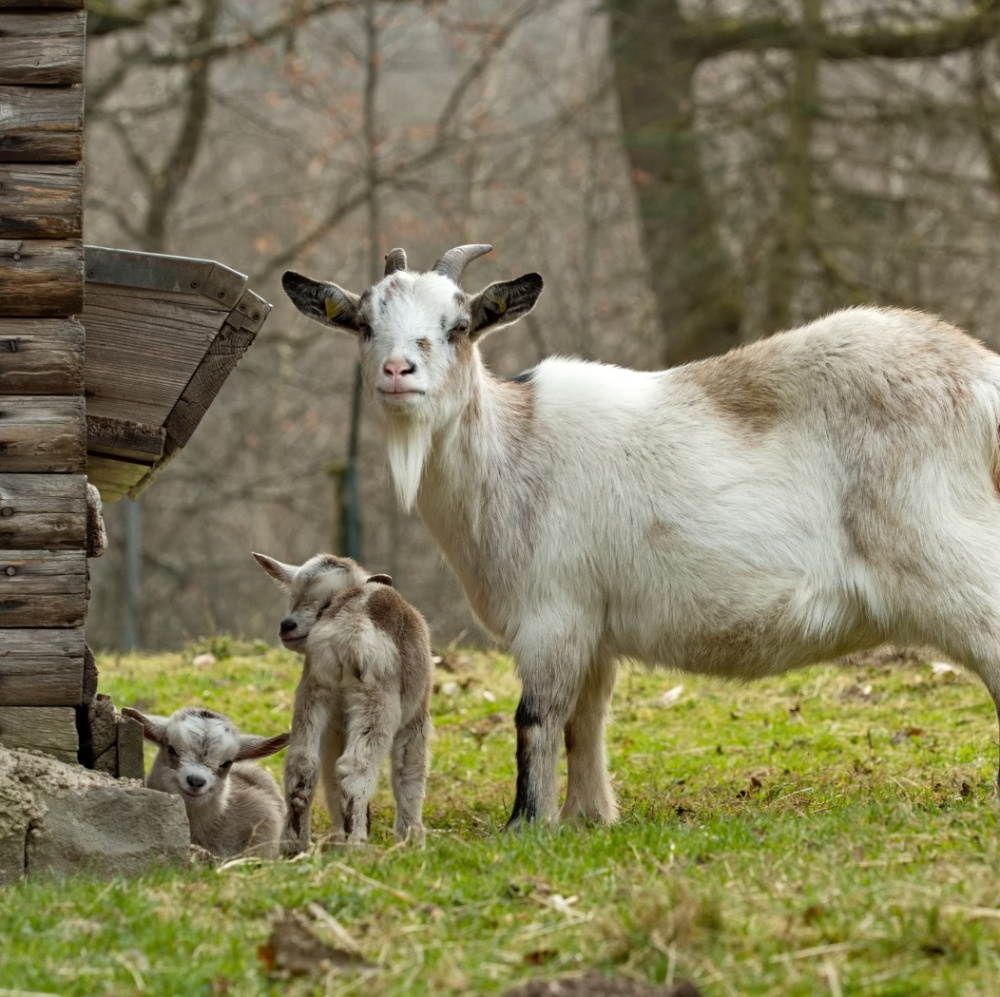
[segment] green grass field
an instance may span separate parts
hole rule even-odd
[[[391,847],[391,796],[383,785],[373,812],[373,843],[365,849],[317,850],[295,861],[161,869],[130,881],[25,882],[5,890],[0,905],[0,997],[26,993],[70,995],[460,995],[500,993],[531,978],[598,971],[657,983],[687,977],[707,995],[938,997],[1000,994],[1000,866],[994,776],[997,767],[996,724],[989,696],[977,681],[923,664],[815,668],[749,686],[627,669],[619,679],[609,753],[624,816],[616,827],[531,827],[519,836],[500,833],[513,795],[515,679],[506,656],[451,650],[438,670],[433,707],[436,730],[425,817],[429,834],[425,849]],[[189,702],[226,711],[246,730],[267,735],[287,728],[300,660],[289,653],[217,639],[183,653],[101,658],[101,686],[117,703],[165,713]],[[280,910],[336,918],[374,968],[363,975],[332,969],[288,979],[269,971],[268,937]],[[218,663],[195,668],[193,657],[213,649]],[[316,923],[314,934],[333,942],[330,926]],[[317,811],[313,828],[322,835],[324,814]],[[279,775],[283,756],[269,760]]]

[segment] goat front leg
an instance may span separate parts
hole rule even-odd
[[[296,692],[290,741],[285,764],[284,776],[286,803],[286,817],[282,840],[282,852],[287,855],[295,855],[307,850],[310,842],[310,814],[319,768],[320,748],[330,717],[331,706],[322,689],[317,687],[304,676]]]
[[[605,731],[608,710],[617,675],[617,661],[612,657],[598,655],[593,661],[580,689],[574,708],[564,730],[567,759],[567,794],[559,819],[582,818],[606,824],[612,824],[618,817],[618,808],[607,770]]]
[[[407,841],[420,845],[424,839],[422,814],[429,763],[429,743],[431,732],[431,721],[426,712],[422,711],[396,733],[392,746],[391,763],[391,778],[396,807],[394,837],[397,842]]]
[[[525,649],[514,648],[522,685],[522,696],[515,714],[517,777],[514,806],[507,827],[516,828],[523,822],[553,819],[557,812],[556,767],[561,735],[577,700],[584,673],[592,654],[563,632],[564,640],[553,639],[557,630],[545,641],[533,645],[523,638],[526,632],[523,628],[518,640]]]
[[[369,826],[369,804],[376,788],[380,764],[389,753],[401,714],[398,690],[391,687],[379,686],[374,678],[368,682],[363,680],[345,695],[347,724],[345,749],[336,766],[341,792],[341,807],[347,844],[362,844],[367,841]]]

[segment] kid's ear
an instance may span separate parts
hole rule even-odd
[[[361,320],[358,296],[330,282],[317,281],[292,271],[286,271],[282,277],[282,287],[295,306],[304,314],[324,324],[356,335],[360,333],[365,324]]]
[[[269,576],[285,589],[290,589],[297,569],[294,565],[288,565],[256,552],[252,552],[253,557]]]
[[[257,759],[269,756],[286,747],[290,739],[290,732],[285,733],[268,738],[255,735],[240,735],[240,747],[235,760]]]
[[[474,341],[484,334],[515,322],[532,310],[543,288],[543,279],[538,273],[530,273],[510,281],[493,283],[470,300],[470,338]]]
[[[375,582],[392,587],[392,577],[386,574],[375,574],[369,576],[366,581],[369,582]]]
[[[122,715],[139,721],[143,727],[144,736],[155,743],[162,745],[166,743],[166,726],[167,718],[155,716],[148,716],[133,708],[124,707],[121,711]]]

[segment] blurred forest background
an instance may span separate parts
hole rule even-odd
[[[275,308],[184,452],[140,500],[106,507],[109,553],[91,564],[94,591],[86,630],[92,647],[175,647],[198,636],[222,633],[273,640],[284,598],[249,557],[252,549],[295,563],[320,550],[343,549],[338,483],[348,454],[356,346],[297,315],[279,288],[280,273],[289,267],[360,290],[381,273],[384,253],[399,244],[422,269],[459,242],[491,242],[495,251],[466,271],[467,290],[531,270],[543,272],[547,288],[533,316],[487,342],[488,361],[501,376],[515,373],[554,352],[645,368],[687,362],[843,306],[871,302],[929,309],[1000,347],[1000,17],[999,0],[189,0],[88,0],[86,241],[92,244],[212,258],[251,276],[251,287]],[[358,437],[363,561],[393,575],[400,590],[426,613],[438,643],[483,641],[455,583],[418,519],[397,511],[372,415],[363,406]]]

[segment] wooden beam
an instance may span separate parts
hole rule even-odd
[[[84,390],[85,335],[83,325],[74,319],[0,318],[0,394],[39,395],[59,395],[82,394]]]
[[[43,472],[82,473],[86,468],[86,434],[84,396],[0,396],[0,464],[6,472]]]
[[[112,456],[122,459],[151,464],[163,454],[166,433],[162,426],[151,426],[126,420],[87,415],[87,443],[88,457],[92,455]]]
[[[16,10],[42,10],[46,11],[69,10],[84,10],[84,0],[3,0],[5,9]]]
[[[0,315],[42,317],[75,315],[83,309],[83,250],[80,241],[0,239]]]
[[[0,86],[0,162],[79,162],[82,158],[83,134],[83,106],[84,92],[81,84],[64,88],[39,88],[16,86]]]
[[[272,307],[255,293],[247,290],[243,294],[219,331],[165,423],[168,438],[178,446],[185,446],[224,383],[250,346]]]
[[[82,11],[64,12],[9,12],[9,4],[5,4],[5,10],[0,15],[0,84],[39,85],[56,85],[63,86],[83,83],[86,14]]]
[[[34,164],[27,165],[0,165],[0,238],[74,239],[82,237],[82,207],[83,165]]]
[[[0,627],[78,627],[83,625],[87,599],[86,551],[11,550],[0,552]]]
[[[150,465],[98,455],[88,455],[87,478],[99,490],[103,504],[113,504],[128,494],[130,490],[150,473]]]
[[[86,700],[84,679],[85,661],[84,638],[82,627],[68,630],[51,629],[5,630],[0,636],[0,706],[75,706],[84,704]]]
[[[0,473],[0,549],[82,549],[86,542],[87,520],[86,477],[81,474],[14,474]]]
[[[62,761],[73,764],[78,762],[79,744],[76,723],[76,710],[71,707],[0,707],[0,743],[9,748],[35,749],[54,756]]]

